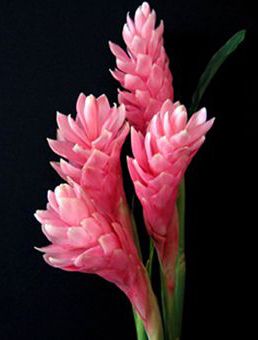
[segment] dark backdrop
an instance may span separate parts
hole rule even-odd
[[[47,146],[46,137],[54,137],[56,128],[55,115],[56,110],[66,113],[74,112],[76,98],[81,91],[98,95],[105,92],[111,101],[115,101],[117,84],[107,70],[114,65],[114,59],[109,51],[107,43],[109,39],[122,44],[121,31],[127,10],[133,12],[141,2],[136,0],[104,1],[9,1],[0,2],[0,161],[1,190],[0,265],[0,339],[39,339],[134,339],[134,329],[130,306],[123,294],[111,284],[95,276],[64,272],[47,266],[33,247],[46,244],[46,240],[33,216],[34,211],[46,205],[46,191],[60,183],[60,179],[47,163],[56,158]],[[250,238],[251,230],[247,220],[249,196],[247,190],[253,182],[251,170],[254,157],[249,152],[256,139],[254,85],[257,81],[255,62],[255,45],[258,36],[254,26],[254,11],[246,1],[157,0],[149,2],[156,8],[158,18],[165,19],[165,40],[174,77],[175,97],[188,105],[200,75],[212,54],[231,36],[240,29],[247,28],[246,41],[226,62],[210,86],[201,103],[208,108],[209,117],[216,116],[215,126],[209,134],[205,145],[194,160],[187,174],[187,219],[186,232],[187,278],[184,321],[183,326],[183,340],[204,339],[231,339],[234,328],[240,331],[243,313],[238,304],[245,299],[243,284],[248,277],[245,267],[247,251],[245,247]],[[139,204],[137,217],[141,218]],[[127,145],[125,151],[130,152]]]

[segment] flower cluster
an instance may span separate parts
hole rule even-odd
[[[211,128],[214,120],[207,120],[205,109],[201,109],[188,120],[186,108],[178,102],[173,102],[172,76],[169,67],[169,62],[163,44],[163,22],[156,28],[156,14],[145,1],[137,10],[133,21],[128,14],[123,31],[123,37],[127,47],[127,52],[114,43],[110,43],[111,52],[116,56],[117,69],[112,73],[125,90],[119,90],[118,100],[120,105],[111,107],[105,94],[99,97],[80,95],[77,101],[75,118],[57,112],[57,140],[48,139],[51,149],[61,157],[60,161],[51,163],[54,168],[67,183],[59,185],[55,190],[48,192],[48,203],[45,210],[38,210],[35,215],[42,226],[42,230],[51,244],[38,249],[44,253],[43,257],[49,265],[65,270],[96,274],[116,284],[128,297],[143,322],[149,338],[154,339],[162,338],[162,328],[158,306],[145,268],[139,256],[132,224],[124,192],[120,158],[122,146],[129,132],[129,122],[131,126],[131,141],[133,156],[128,158],[128,168],[138,197],[142,205],[146,228],[154,243],[166,280],[169,291],[173,292],[175,284],[175,263],[178,250],[178,214],[176,204],[179,185],[189,163],[204,141],[206,132]]]
[[[82,93],[78,98],[76,107],[77,111],[77,115],[75,121],[70,115],[66,116],[57,112],[57,121],[58,127],[57,136],[57,140],[52,140],[48,139],[49,144],[53,151],[67,160],[61,159],[60,162],[52,162],[51,164],[63,179],[70,178],[81,186],[85,191],[89,192],[97,207],[113,219],[118,219],[123,225],[128,226],[128,222],[123,223],[124,215],[121,215],[119,207],[126,207],[125,196],[123,188],[120,161],[120,152],[125,139],[129,131],[128,123],[125,120],[125,107],[122,105],[118,107],[110,107],[107,97],[104,94],[97,98],[92,95],[86,96]]]
[[[129,231],[120,224],[99,211],[89,195],[80,185],[70,181],[70,184],[61,184],[53,191],[48,191],[48,204],[46,210],[38,210],[35,215],[38,220],[42,225],[42,230],[45,235],[52,244],[38,249],[45,253],[44,258],[49,265],[68,271],[77,271],[85,273],[94,273],[116,284],[120,289],[124,291],[143,320],[147,322],[151,311],[151,307],[148,299],[147,278],[144,268],[139,259]]]
[[[123,28],[123,38],[127,48],[127,54],[122,48],[115,44],[110,42],[110,47],[112,52],[116,57],[117,70],[111,72],[114,78],[118,80],[126,91],[119,91],[118,100],[126,105],[127,115],[128,121],[138,130],[145,132],[149,122],[155,113],[157,113],[166,99],[173,99],[172,75],[169,68],[169,61],[163,45],[163,32],[164,28],[162,20],[159,26],[155,29],[156,19],[156,15],[155,11],[150,9],[148,3],[144,2],[136,11],[133,21],[128,14],[126,23]]]
[[[170,100],[166,100],[157,114],[152,119],[148,127],[147,133],[144,137],[141,132],[137,132],[132,127],[131,138],[134,159],[128,157],[128,165],[131,177],[134,183],[136,193],[142,205],[146,226],[148,231],[154,242],[168,282],[169,287],[172,291],[174,287],[174,269],[178,248],[178,221],[176,203],[179,185],[181,182],[186,169],[191,160],[205,140],[204,134],[211,128],[214,120],[206,121],[206,109],[202,109],[193,115],[187,123],[187,109],[178,102],[174,103]]]

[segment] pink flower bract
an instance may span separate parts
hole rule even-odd
[[[193,115],[187,123],[187,109],[178,102],[173,104],[170,100],[166,100],[159,111],[160,112],[153,116],[145,137],[140,132],[136,132],[133,127],[131,133],[131,139],[134,158],[128,158],[128,165],[131,177],[138,197],[143,207],[143,211],[146,224],[149,234],[153,239],[171,291],[174,286],[174,280],[173,275],[178,245],[178,225],[176,203],[178,188],[187,167],[193,157],[205,140],[205,133],[212,127],[213,119],[206,122],[206,109],[202,109]]]
[[[167,99],[173,99],[172,75],[169,69],[169,61],[163,45],[163,22],[155,29],[156,18],[156,14],[154,10],[151,11],[149,4],[145,2],[137,9],[133,21],[128,14],[127,22],[124,26],[123,31],[123,38],[127,48],[127,52],[117,45],[110,42],[110,48],[116,59],[117,69],[111,73],[120,83],[126,91],[119,91],[119,102],[125,104],[127,117],[130,123],[137,129],[145,133],[148,124],[152,117],[160,108],[163,102]]]
[[[129,130],[128,123],[125,122],[125,109],[123,105],[111,107],[105,95],[96,98],[92,95],[86,96],[82,93],[78,99],[76,107],[77,113],[75,121],[70,115],[67,116],[57,112],[57,121],[58,127],[57,136],[57,140],[52,140],[48,139],[49,144],[53,151],[67,160],[61,159],[59,163],[55,162],[50,163],[65,181],[70,178],[75,182],[81,185],[83,189],[87,192],[101,211],[116,220],[125,219],[124,215],[118,216],[120,213],[120,206],[126,206],[125,196],[123,188],[120,160],[121,149]],[[124,223],[128,223],[127,218]]]
[[[71,184],[62,184],[57,187],[54,192],[48,191],[48,202],[46,210],[38,210],[35,215],[38,220],[42,225],[42,230],[48,239],[52,244],[38,249],[44,253],[44,259],[50,265],[68,271],[77,271],[85,273],[94,273],[117,285],[127,296],[142,319],[149,334],[155,333],[156,322],[160,322],[157,312],[156,301],[151,289],[148,277],[145,269],[140,261],[132,238],[129,232],[118,223],[106,217],[98,211],[90,198],[77,183],[72,182]]]

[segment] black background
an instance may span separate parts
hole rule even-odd
[[[134,329],[130,306],[123,294],[114,286],[95,276],[63,272],[47,266],[33,247],[47,244],[33,215],[34,211],[45,206],[47,191],[61,182],[47,162],[56,158],[47,146],[46,137],[55,137],[55,110],[74,114],[76,98],[81,91],[98,95],[106,92],[111,102],[116,101],[116,89],[118,85],[108,72],[109,67],[114,67],[114,59],[108,48],[108,39],[122,44],[121,31],[127,10],[133,12],[141,2],[136,0],[104,1],[14,1],[0,2],[0,176],[1,180],[0,273],[0,339],[134,339]],[[247,222],[250,197],[248,191],[253,182],[251,170],[255,155],[251,151],[257,135],[254,120],[256,108],[254,88],[257,83],[255,47],[257,43],[257,32],[254,26],[254,9],[245,1],[157,0],[149,2],[155,7],[158,17],[165,19],[165,41],[174,77],[175,97],[188,105],[200,75],[213,53],[231,36],[240,29],[247,28],[247,39],[234,54],[227,60],[211,84],[202,101],[202,105],[206,106],[210,117],[215,116],[216,122],[204,146],[194,160],[187,174],[187,220],[186,233],[187,279],[183,333],[183,340],[204,339],[231,339],[233,330],[240,332],[244,312],[239,305],[247,297],[242,287],[248,276],[246,266],[247,247],[254,226]],[[137,217],[141,218],[139,204]],[[130,152],[127,144],[124,151]]]

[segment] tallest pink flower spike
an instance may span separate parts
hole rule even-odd
[[[169,61],[163,45],[163,22],[155,29],[156,18],[156,14],[154,10],[151,11],[149,4],[145,1],[136,11],[133,21],[128,14],[126,23],[123,28],[123,38],[127,48],[127,53],[120,47],[110,41],[110,48],[116,59],[117,69],[111,72],[115,79],[117,79],[126,91],[119,91],[118,98],[119,102],[125,104],[127,117],[130,123],[138,130],[145,133],[148,124],[154,114],[159,110],[166,99],[173,99],[172,75],[169,69]]]

